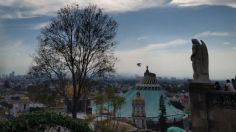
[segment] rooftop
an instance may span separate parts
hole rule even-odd
[[[140,84],[158,84],[158,82],[156,78],[156,74],[149,72],[148,65],[146,68],[146,72],[144,73],[144,77],[141,81]]]

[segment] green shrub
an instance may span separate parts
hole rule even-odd
[[[55,113],[49,112],[37,112],[33,113],[28,113],[20,116],[13,120],[7,121],[1,121],[0,124],[0,131],[3,132],[10,132],[8,131],[15,132],[26,132],[31,131],[44,132],[47,128],[48,127],[52,127],[61,126],[66,128],[73,132],[92,132],[92,131],[84,121],[78,119],[74,119],[70,117],[66,117]]]

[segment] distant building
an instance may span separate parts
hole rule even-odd
[[[145,118],[150,121],[150,120],[156,123],[158,123],[159,116],[160,112],[159,100],[162,94],[163,98],[164,96],[166,110],[167,122],[171,123],[176,122],[182,121],[185,114],[182,110],[175,108],[166,97],[165,92],[165,90],[160,86],[158,81],[156,78],[156,74],[150,72],[148,68],[148,66],[142,80],[134,87],[130,89],[125,93],[120,96],[122,96],[126,98],[125,103],[117,113],[117,117],[118,117],[130,120],[130,121],[140,119],[133,115],[138,113],[138,111],[142,113],[139,114],[143,114],[141,119]],[[134,102],[139,102],[140,99],[140,103],[136,103]],[[136,93],[138,93],[137,97]]]
[[[10,111],[12,116],[13,115],[15,117],[19,116],[21,114],[29,111],[29,103],[30,105],[29,97],[22,95],[20,96],[12,96],[10,100],[8,101],[11,105],[12,103],[12,109]]]
[[[34,110],[38,110],[45,107],[42,103],[39,103],[31,102],[28,96],[21,94],[17,94],[12,96],[11,96],[5,99],[7,103],[11,104],[12,106],[12,107],[9,112],[11,113],[9,114],[13,116],[16,117],[24,113],[29,112]]]

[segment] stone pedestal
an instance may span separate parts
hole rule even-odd
[[[207,95],[206,95],[208,91],[214,89],[214,87],[212,84],[208,83],[197,83],[191,82],[193,83],[190,83],[189,91],[190,97],[191,106],[192,122],[192,128],[193,132],[208,132],[208,121],[207,104]]]

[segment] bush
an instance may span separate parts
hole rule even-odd
[[[44,132],[47,128],[48,127],[52,127],[61,126],[66,128],[72,131],[73,132],[92,132],[92,131],[84,121],[78,119],[74,119],[70,117],[66,117],[55,113],[49,112],[37,112],[35,113],[28,113],[20,116],[13,120],[8,121],[4,121],[0,122],[0,131],[3,132],[9,132],[7,131],[16,132],[24,132],[31,131]]]

